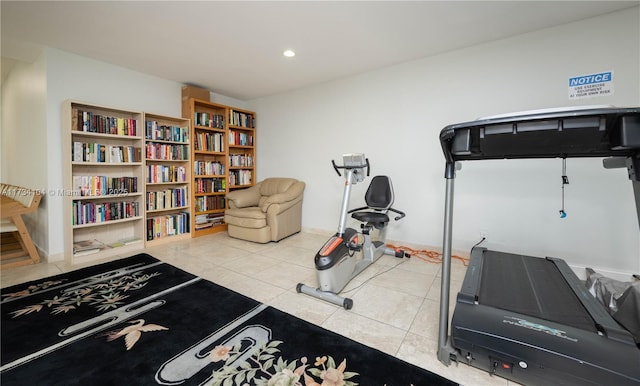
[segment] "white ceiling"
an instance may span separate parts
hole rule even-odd
[[[178,82],[199,85],[221,94],[243,100],[279,93],[457,49],[637,6],[640,1],[358,1],[351,2],[337,1],[237,1],[233,2],[213,1],[2,1],[0,1],[3,68],[12,64],[4,58],[33,61],[45,45]],[[290,60],[281,54],[286,49],[293,49],[298,54]]]

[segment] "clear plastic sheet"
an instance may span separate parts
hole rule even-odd
[[[637,344],[640,344],[640,280],[625,282],[613,279],[596,272],[590,268],[586,268],[587,279],[585,283],[591,294],[597,298],[605,307],[610,314],[615,320],[632,334]]]

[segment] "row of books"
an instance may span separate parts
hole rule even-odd
[[[149,218],[148,217],[146,226],[147,232],[147,239],[148,241],[170,236],[173,236],[188,233],[190,232],[190,220],[189,213],[185,212]]]
[[[203,175],[209,176],[212,175],[225,175],[225,166],[221,162],[215,161],[206,161],[194,160],[194,173],[196,176]]]
[[[254,166],[254,158],[252,155],[248,154],[230,154],[229,157],[229,166],[234,167],[250,167]]]
[[[218,114],[214,114],[203,112],[195,112],[194,119],[195,125],[199,126],[203,126],[222,129],[224,128],[224,115]]]
[[[197,132],[194,141],[194,149],[196,150],[216,152],[224,152],[224,137],[222,133]]]
[[[252,170],[234,170],[229,173],[229,186],[244,185],[248,185],[252,183]]]
[[[194,208],[195,206],[195,212],[203,212],[211,210],[222,209],[226,209],[226,200],[224,196],[205,196],[203,197],[195,197]]]
[[[115,202],[95,202],[73,201],[73,208],[72,225],[79,225],[99,223],[135,217],[140,216],[139,203],[134,201],[130,202],[119,201]]]
[[[232,130],[229,130],[229,144],[231,145],[248,146],[253,146],[253,136],[245,133]]]
[[[251,114],[249,114],[237,111],[231,110],[229,116],[229,125],[240,126],[250,128],[255,128],[255,117]]]
[[[132,236],[134,237],[130,237],[119,239],[113,243],[106,244],[96,239],[91,240],[87,240],[75,241],[73,244],[73,251],[74,257],[83,256],[97,253],[104,249],[111,248],[115,248],[133,244],[141,243],[143,241],[138,237]]]
[[[141,162],[141,148],[133,146],[126,146],[108,145],[96,143],[86,143],[73,141],[72,160],[76,162],[122,163]]]
[[[131,118],[105,116],[91,112],[77,109],[73,109],[72,116],[72,129],[78,131],[125,136],[137,136],[137,119]]]
[[[189,143],[189,129],[181,127],[165,125],[159,125],[157,121],[146,121],[145,132],[145,138],[152,140],[159,140],[177,142],[182,142]]]
[[[137,177],[128,177],[124,176],[120,177],[98,176],[87,176],[79,175],[72,177],[74,195],[87,196],[124,195],[137,192]]]
[[[222,178],[197,178],[194,184],[194,188],[196,193],[202,193],[225,192],[226,190],[226,180]]]
[[[174,188],[158,191],[150,191],[146,193],[146,210],[159,210],[186,207],[188,204],[188,191],[186,187],[182,187],[178,188]]]
[[[146,183],[159,183],[182,182],[187,182],[187,172],[184,166],[167,165],[163,165],[151,164],[153,165],[147,165]]]
[[[195,225],[195,229],[198,230],[209,228],[215,226],[224,224],[224,213],[214,213],[210,214],[204,214],[196,216]]]
[[[168,144],[154,143],[147,143],[145,149],[146,147],[146,158],[154,160],[189,160],[189,146],[187,145]]]

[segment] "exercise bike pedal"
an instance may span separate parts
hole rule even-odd
[[[347,248],[351,251],[360,252],[362,249],[362,244],[358,244],[351,242],[350,242],[346,244]]]

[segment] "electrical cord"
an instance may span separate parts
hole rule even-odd
[[[482,239],[480,241],[473,245],[471,249],[472,249],[484,242],[486,239],[486,237],[482,237]]]
[[[418,250],[403,246],[399,246],[397,247],[389,244],[388,247],[396,249],[402,249],[409,252],[412,257],[416,257],[421,260],[434,264],[438,264],[442,263],[442,253],[440,252],[429,250]],[[455,255],[451,255],[452,259],[455,259],[461,261],[465,267],[469,265],[469,260],[470,259]],[[482,240],[474,245],[474,247],[485,241],[486,238],[482,238]]]
[[[341,292],[341,294],[348,293],[353,291],[361,287],[367,283],[371,280],[379,276],[392,270],[406,262],[409,259],[404,259],[399,263],[383,271],[379,272],[366,280],[357,286],[348,290]]]
[[[409,252],[411,257],[416,257],[421,260],[431,263],[438,264],[442,262],[442,253],[440,252],[428,250],[418,250],[403,246],[396,246],[391,244],[387,244],[387,247],[398,250],[399,249]],[[389,268],[374,275],[355,287],[345,291],[342,291],[341,294],[348,293],[360,288],[371,280],[396,268],[406,262],[408,259],[403,258],[403,261]],[[452,254],[452,258],[461,261],[464,266],[467,267],[469,263],[469,259]],[[483,236],[480,241],[473,245],[472,249],[484,242],[487,238]]]
[[[410,253],[410,257],[416,257],[421,260],[431,263],[437,264],[442,262],[442,253],[436,251],[424,250],[418,250],[403,246],[395,246],[391,244],[387,244],[387,247],[394,249],[400,249]],[[371,280],[396,268],[408,260],[403,258],[403,261],[389,268],[374,275],[355,287],[340,293],[349,293],[363,286]],[[461,261],[464,266],[467,267],[470,259],[461,257],[456,255],[452,255],[452,258]],[[480,241],[473,245],[472,249],[479,245],[487,239],[483,236]]]

